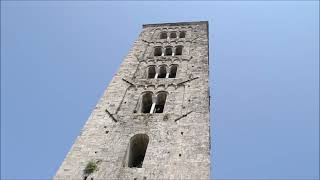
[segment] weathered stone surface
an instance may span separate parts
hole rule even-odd
[[[87,179],[130,179],[134,180],[159,179],[210,179],[210,145],[209,90],[208,27],[208,22],[186,22],[182,23],[150,24],[143,25],[143,30],[131,49],[128,55],[101,98],[53,179],[83,179],[87,176]],[[125,163],[126,155],[130,140],[135,134],[145,134],[149,137],[149,141],[143,163],[142,168],[128,168]],[[147,91],[155,93],[162,91],[168,92],[163,113],[144,114],[140,112],[141,100],[141,94]],[[159,66],[164,65],[169,66],[173,64],[178,65],[176,78],[147,79],[147,68],[151,65]],[[182,55],[154,57],[154,46],[164,47],[169,46],[176,47],[179,45],[183,46]],[[169,38],[169,33],[167,39],[160,39],[160,32],[176,32],[186,31],[186,38]],[[98,168],[92,174],[84,175],[83,171],[90,160],[96,162]]]

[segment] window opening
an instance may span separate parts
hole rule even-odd
[[[179,34],[179,38],[185,38],[186,34],[186,32],[185,31],[181,31]]]
[[[161,32],[160,35],[160,39],[167,39],[167,33],[165,32]]]
[[[182,52],[183,46],[179,45],[180,46],[177,46],[175,51],[175,55],[182,55]]]
[[[130,140],[128,154],[128,167],[133,168],[131,167],[141,168],[143,168],[142,167],[146,152],[149,141],[149,139],[148,135],[144,134],[136,134],[138,135],[134,135]]]
[[[170,34],[170,38],[177,38],[176,32],[171,32]]]
[[[166,67],[167,66],[163,65],[161,67],[160,65],[159,71],[158,78],[166,78],[167,70],[166,72]]]
[[[151,78],[155,78],[156,72],[156,67],[154,66],[149,66],[148,69],[148,78],[150,79]]]
[[[142,99],[142,105],[141,112],[144,113],[150,113],[150,112],[152,105],[152,93],[150,92],[146,92],[148,93],[143,94]]]
[[[162,47],[155,47],[154,52],[154,56],[161,56],[162,54]]]
[[[172,53],[172,47],[166,47],[165,51],[165,55],[168,56],[172,56],[173,51]]]
[[[166,100],[167,94],[166,92],[160,92],[159,94],[158,92],[155,108],[155,113],[163,113],[164,108]]]
[[[169,78],[175,78],[176,76],[177,69],[177,65],[172,65],[170,68]]]

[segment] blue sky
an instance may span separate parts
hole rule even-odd
[[[153,2],[80,1],[74,2],[42,2],[38,1],[20,2],[1,1],[1,178],[22,179],[50,179],[54,175],[101,95],[142,29],[142,24],[154,23],[208,20],[210,28],[210,78],[211,98],[212,170],[212,179],[319,179],[319,2],[314,1],[302,2],[295,1],[269,2],[246,1],[212,2],[186,2],[182,1],[168,2],[161,1]]]

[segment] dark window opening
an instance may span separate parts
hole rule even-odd
[[[171,32],[170,34],[170,38],[177,38],[176,32]]]
[[[157,95],[157,99],[155,107],[155,113],[163,113],[164,108],[166,100],[166,96],[167,96],[166,92],[161,92]]]
[[[177,46],[176,48],[175,55],[182,55],[182,52],[183,46]]]
[[[172,47],[166,47],[165,51],[165,55],[168,56],[172,56]]]
[[[148,69],[148,78],[155,78],[156,72],[156,67],[154,66],[149,66]]]
[[[150,112],[152,105],[152,93],[148,92],[148,93],[143,94],[142,99],[142,105],[141,112],[144,113],[150,113]]]
[[[166,72],[167,74],[166,67],[167,66],[162,65],[161,67],[160,65],[159,71],[158,78],[166,78]]]
[[[181,31],[179,35],[179,38],[185,38],[186,34],[186,32],[185,31]]]
[[[170,69],[169,78],[175,78],[176,76],[177,69],[177,65],[172,65]]]
[[[162,47],[155,47],[154,52],[154,56],[161,56],[162,54]]]
[[[134,136],[133,136],[130,141],[129,148],[128,167],[133,167],[140,168],[142,167],[146,152],[149,140],[149,137],[145,134],[138,134]]]
[[[167,33],[165,32],[161,32],[160,35],[160,39],[167,39]]]

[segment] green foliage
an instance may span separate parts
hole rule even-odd
[[[85,174],[90,174],[94,172],[97,168],[97,164],[95,162],[92,161],[88,162],[88,163],[85,168],[84,171]]]

